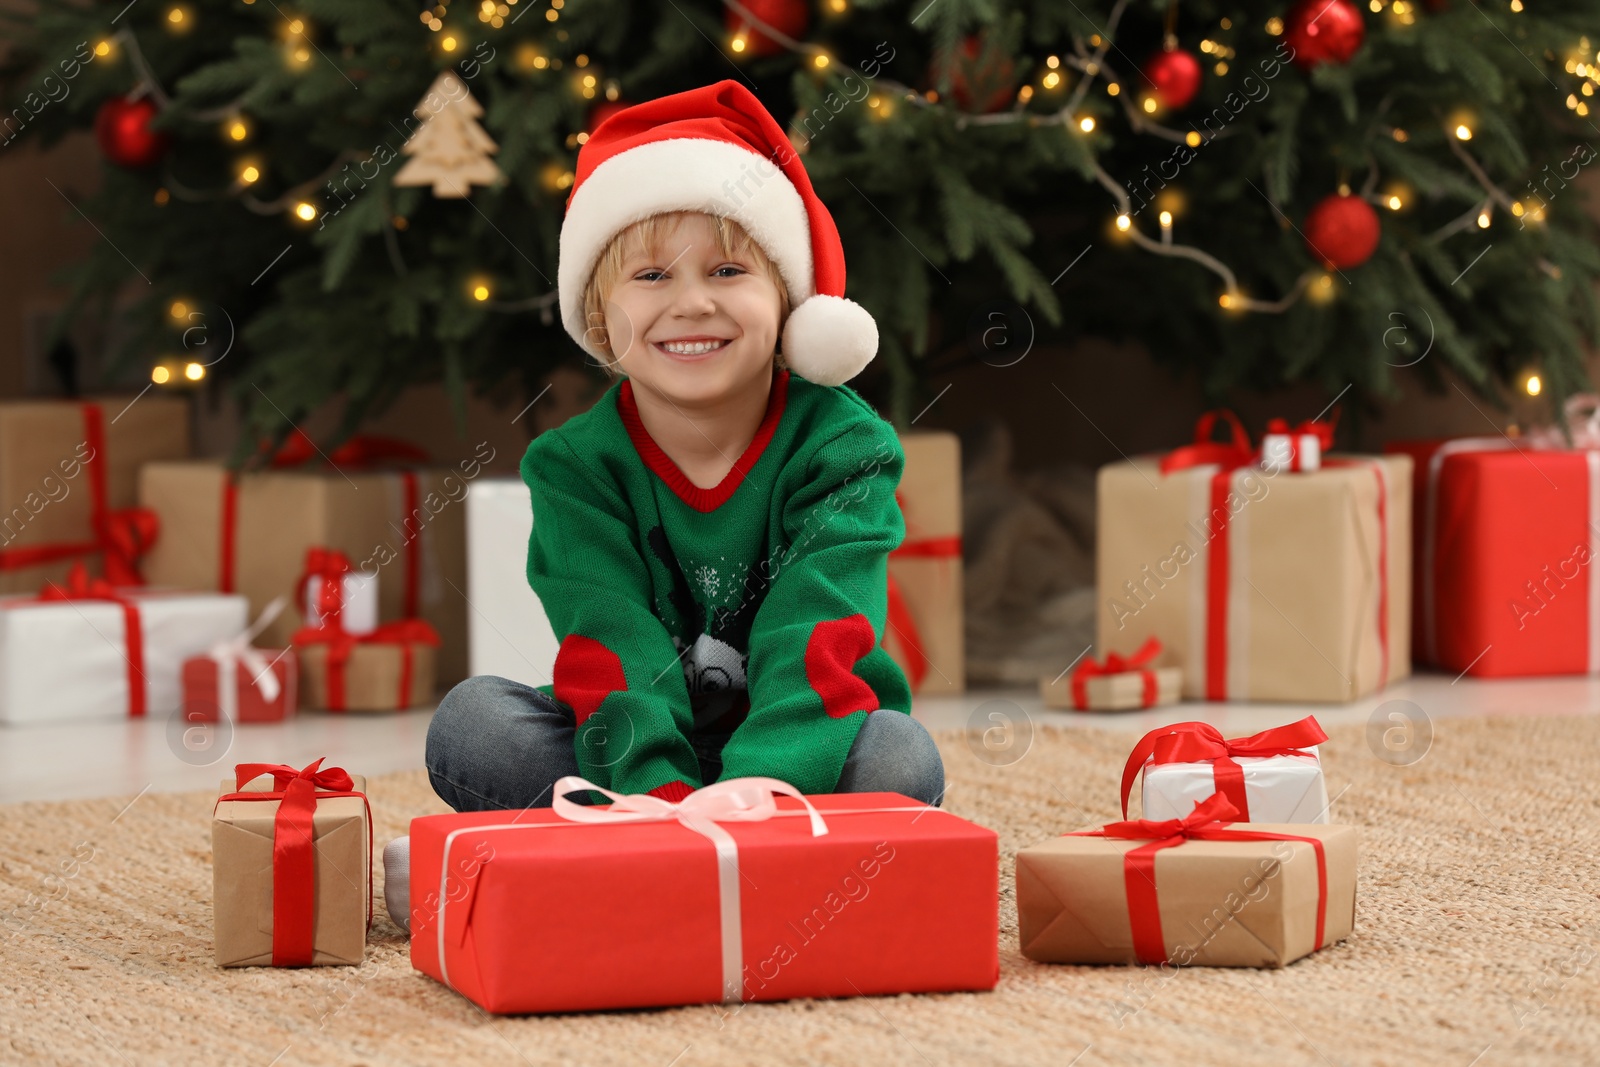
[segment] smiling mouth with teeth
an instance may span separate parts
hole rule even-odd
[[[657,347],[671,354],[691,356],[706,354],[726,346],[729,342],[725,339],[711,341],[679,342],[655,342]]]

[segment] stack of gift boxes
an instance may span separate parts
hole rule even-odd
[[[332,710],[384,710],[429,703],[438,686],[466,675],[465,524],[463,497],[488,457],[476,456],[451,469],[431,466],[417,449],[388,439],[359,437],[327,456],[298,434],[261,469],[232,474],[220,461],[191,460],[186,401],[153,393],[136,398],[0,403],[0,500],[15,502],[0,523],[0,616],[0,723],[182,714],[189,720],[273,721],[292,715],[299,704]],[[342,586],[330,593],[326,576],[335,566],[354,579],[346,611]]]

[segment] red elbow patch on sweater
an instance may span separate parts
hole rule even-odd
[[[648,794],[671,802],[677,802],[682,800],[693,792],[695,788],[680,780],[675,780],[648,790]]]
[[[553,696],[573,708],[579,725],[595,712],[610,693],[628,689],[619,656],[600,642],[586,636],[571,634],[562,641],[553,669]]]
[[[831,717],[843,717],[860,710],[874,711],[881,705],[870,686],[852,672],[854,665],[871,651],[877,641],[870,622],[860,613],[848,617],[816,623],[808,640],[804,658],[807,682],[823,699],[825,712]]]

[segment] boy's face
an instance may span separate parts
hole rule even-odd
[[[606,299],[606,328],[611,350],[619,368],[636,381],[678,402],[705,403],[732,394],[770,369],[778,340],[780,300],[776,285],[748,254],[724,259],[716,241],[710,216],[693,213],[676,216],[660,247],[652,252],[635,247],[628,251],[619,279]]]

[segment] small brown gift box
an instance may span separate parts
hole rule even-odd
[[[215,952],[218,966],[271,966],[274,960],[273,930],[274,842],[279,800],[218,800],[212,823]],[[361,964],[371,917],[371,828],[366,800],[361,796],[335,796],[317,800],[312,820],[315,859],[311,965]],[[235,779],[221,782],[221,797],[237,792],[273,792],[273,777],[262,777],[237,790]],[[351,775],[353,792],[365,793],[365,778]]]
[[[1410,674],[1410,558],[1411,460],[1403,456],[1348,456],[1326,459],[1319,471],[1274,473],[1249,465],[1229,471],[1206,465],[1162,473],[1160,457],[1138,457],[1101,468],[1098,477],[1097,591],[1099,603],[1096,647],[1105,652],[1131,653],[1150,637],[1159,637],[1183,672],[1182,691],[1185,699],[1349,702]]]
[[[1044,677],[1039,678],[1040,695],[1046,707],[1070,710],[1114,711],[1140,709],[1177,703],[1181,696],[1182,671],[1177,667],[1136,669],[1091,677],[1084,681],[1082,703],[1077,702],[1073,676],[1069,673],[1053,679]],[[1146,672],[1153,677],[1153,693],[1148,691],[1144,678]]]
[[[904,542],[889,554],[890,603],[884,647],[906,675],[914,693],[949,693],[965,691],[964,650],[961,474],[959,437],[947,431],[912,431],[899,437],[906,460],[897,492],[906,527]],[[920,664],[908,649],[913,641],[922,649]]]
[[[297,646],[302,670],[304,704],[308,707],[336,711],[391,711],[404,710],[430,701],[435,687],[436,648],[428,644],[415,641],[358,643],[354,646],[342,666],[333,668],[342,678],[330,677],[329,648],[327,644],[305,644]]]
[[[101,574],[101,556],[94,515],[131,509],[136,502],[137,472],[145,462],[186,457],[190,449],[187,403],[182,397],[152,393],[138,399],[122,397],[83,401],[24,401],[0,403],[0,501],[7,510],[0,514],[0,593],[18,592],[37,593],[49,580],[61,584],[74,561],[83,561],[93,576]],[[55,557],[46,562],[33,561],[40,553]]]
[[[455,468],[422,468],[407,471],[319,470],[288,469],[245,473],[230,484],[223,466],[216,462],[155,463],[140,474],[140,502],[160,515],[163,536],[149,554],[145,570],[149,582],[192,589],[228,589],[248,596],[253,617],[280,594],[300,605],[299,580],[309,547],[323,546],[343,552],[357,571],[378,576],[380,622],[418,616],[432,623],[442,640],[437,659],[438,681],[451,685],[467,674],[467,625],[464,499],[470,480],[482,472],[482,464],[470,459]],[[259,636],[261,645],[287,645],[299,620],[288,611]],[[432,695],[419,689],[418,700]]]
[[[1353,929],[1356,875],[1356,830],[1342,825],[1211,823],[1221,833],[1284,835],[1292,840],[1228,840],[1182,839],[1168,847],[1157,847],[1159,840],[1067,834],[1018,851],[1015,866],[1020,945],[1024,955],[1039,962],[1128,964],[1169,962],[1180,965],[1280,967],[1347,936]],[[1316,849],[1307,839],[1320,840],[1325,857],[1326,894],[1320,894]],[[1140,863],[1153,861],[1153,884],[1139,872]],[[1321,909],[1322,939],[1316,940]]]

